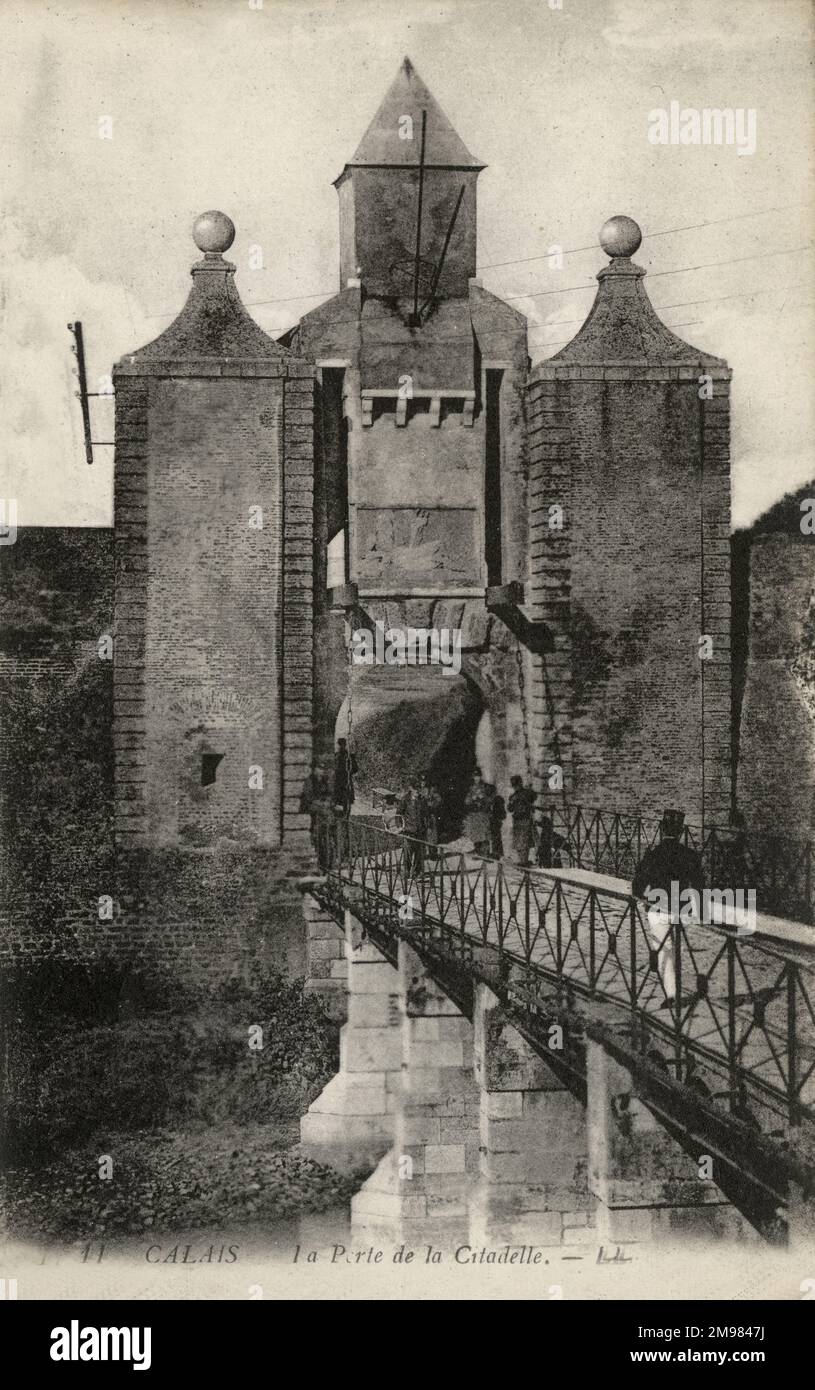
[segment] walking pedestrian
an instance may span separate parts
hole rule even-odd
[[[657,953],[657,969],[665,996],[658,1007],[674,1009],[676,1000],[675,952],[673,938],[674,930],[682,925],[679,912],[670,906],[680,902],[685,891],[693,888],[700,903],[704,886],[704,875],[701,854],[680,842],[684,821],[684,812],[676,810],[665,810],[661,823],[661,841],[643,855],[632,882],[632,895],[650,902],[646,915],[648,936],[652,950]],[[682,1005],[694,1002],[696,995],[692,993],[679,1000]]]

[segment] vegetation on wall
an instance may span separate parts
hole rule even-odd
[[[113,575],[113,531],[106,528],[34,528],[21,528],[14,544],[0,548],[0,651],[22,655],[97,638],[109,629],[112,611]]]
[[[130,864],[129,892],[155,901],[148,937],[134,941],[132,954],[116,952],[116,925],[94,932],[98,897],[115,893],[113,828],[112,662],[98,657],[97,639],[109,631],[112,577],[110,532],[22,531],[16,544],[0,552],[0,654],[4,659],[0,869],[9,936],[0,972],[0,1208],[6,1229],[21,1234],[66,1237],[268,1218],[343,1201],[347,1184],[329,1170],[284,1149],[296,1139],[299,1117],[338,1067],[338,1031],[298,983],[253,960],[252,943],[274,928],[272,892],[264,856],[222,857],[208,865],[212,882],[203,902],[197,868],[182,853]],[[218,912],[240,891],[247,904],[242,952],[233,964],[242,977],[214,986],[203,969],[183,975],[166,961],[160,926],[163,911],[176,912],[233,950]],[[99,1155],[112,1158],[111,1181],[100,1179]],[[77,922],[89,937],[78,952]]]
[[[37,912],[52,920],[64,909],[78,902],[89,903],[110,886],[113,850],[112,814],[113,758],[111,731],[111,662],[95,659],[68,673],[11,682],[3,692],[3,720],[6,739],[3,784],[4,871],[7,903],[30,898],[34,909],[34,931]]]
[[[302,982],[289,982],[277,973],[257,968],[249,982],[229,981],[204,1001],[186,994],[172,979],[135,977],[114,960],[79,966],[57,961],[25,963],[5,971],[0,982],[5,1084],[3,1158],[6,1164],[40,1165],[70,1147],[116,1134],[193,1124],[288,1122],[296,1120],[337,1068],[338,1033],[313,999],[303,995]]]

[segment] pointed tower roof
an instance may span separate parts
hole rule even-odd
[[[191,267],[193,283],[186,302],[174,321],[156,338],[132,354],[128,354],[116,364],[116,370],[133,373],[151,363],[167,363],[173,361],[247,360],[280,363],[292,354],[263,331],[245,309],[234,283],[236,266],[223,258],[222,252],[228,249],[234,239],[235,229],[231,219],[221,212],[211,211],[201,215],[194,224],[193,239],[205,256]]]
[[[643,283],[647,271],[630,260],[642,242],[642,234],[635,220],[625,216],[615,216],[606,222],[600,232],[600,243],[611,261],[597,275],[599,286],[593,306],[584,324],[570,342],[546,361],[556,365],[567,364],[582,365],[648,363],[695,365],[701,363],[714,367],[728,367],[724,361],[691,345],[670,330],[658,316],[651,303]]]
[[[405,57],[387,93],[352,158],[345,167],[378,165],[391,166],[417,165],[422,110],[427,111],[427,129],[425,163],[430,167],[482,169],[486,167],[472,156],[414,67],[409,58]],[[399,137],[400,119],[406,115],[412,117],[415,135],[413,141]]]

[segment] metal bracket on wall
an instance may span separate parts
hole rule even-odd
[[[94,462],[93,447],[113,447],[114,441],[92,440],[89,404],[89,398],[101,397],[113,399],[115,392],[89,392],[87,388],[87,380],[84,350],[84,341],[81,321],[76,321],[67,325],[75,340],[71,350],[77,358],[77,365],[74,370],[78,380],[78,390],[73,394],[80,400],[86,461],[90,465]]]

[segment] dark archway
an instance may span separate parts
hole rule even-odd
[[[444,842],[458,837],[462,833],[464,801],[471,784],[476,765],[476,732],[485,707],[470,686],[471,697],[464,705],[460,717],[448,726],[444,740],[428,770],[429,780],[443,798],[439,816],[439,837]]]
[[[473,776],[477,727],[485,708],[482,696],[473,683],[461,675],[446,675],[438,666],[372,667],[354,673],[351,703],[351,745],[357,761],[357,799],[370,801],[384,788],[398,794],[405,790],[410,779],[425,773],[442,798],[439,829],[442,839],[453,838],[460,832],[465,794]],[[339,718],[346,724],[348,709],[344,705]]]

